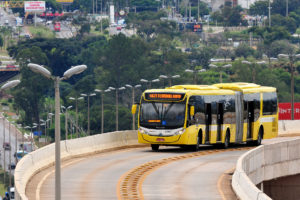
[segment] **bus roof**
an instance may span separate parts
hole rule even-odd
[[[209,85],[175,85],[175,86],[164,88],[166,89],[150,89],[145,91],[144,93],[183,93],[189,95],[234,95],[234,91],[226,89],[221,89],[217,87]]]
[[[214,84],[213,86],[217,87],[221,89],[227,89],[236,91],[240,91],[244,93],[249,93],[266,92],[276,92],[276,88],[272,87],[268,87],[259,85],[254,83],[236,82],[234,83],[224,83]]]
[[[214,86],[208,85],[175,85],[171,87],[167,87],[166,89],[176,89],[191,90],[218,90],[219,88]]]

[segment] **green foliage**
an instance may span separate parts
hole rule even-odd
[[[0,47],[2,48],[4,44],[3,38],[0,34]]]
[[[84,23],[81,27],[79,31],[79,33],[82,37],[86,32],[87,34],[90,33],[91,27],[89,23]]]
[[[44,77],[38,74],[32,72],[28,69],[26,65],[29,62],[26,60],[30,59],[30,61],[34,63],[38,63],[48,65],[48,59],[46,55],[42,51],[39,47],[33,46],[33,47],[24,49],[19,52],[17,56],[17,60],[19,61],[21,68],[21,83],[15,88],[13,93],[15,98],[15,102],[16,106],[24,110],[26,115],[24,120],[25,124],[32,124],[32,121],[39,122],[40,116],[39,114],[41,109],[43,106],[43,101],[44,95],[50,87],[49,81]]]
[[[280,26],[275,26],[273,27],[253,27],[249,29],[248,28],[248,32],[252,32],[256,35],[263,39],[264,44],[269,45],[274,41],[279,40],[289,39],[290,38],[290,34],[284,27]]]
[[[242,11],[241,7],[238,6],[233,8],[230,6],[224,6],[221,10],[221,12],[218,11],[216,12],[212,15],[212,19],[215,21],[221,22],[226,26],[237,26],[241,25],[245,23],[242,19],[241,12]]]
[[[250,10],[249,11],[250,15],[252,15],[267,16],[268,14],[268,1],[264,0],[265,1],[257,1],[253,4],[250,6]]]
[[[244,57],[245,59],[249,56],[254,55],[254,49],[253,49],[248,45],[244,43],[242,44],[240,44],[235,50],[235,55],[238,57]]]
[[[209,14],[209,11],[208,4],[204,2],[200,1],[199,2],[199,16],[202,17]],[[198,1],[191,1],[191,16],[195,18],[193,19],[197,19],[198,15]],[[189,14],[184,12],[186,12],[186,6],[181,6],[180,9],[180,14],[183,16],[188,16]]]
[[[109,27],[109,20],[107,19],[102,19],[102,30],[104,30]],[[96,26],[95,30],[97,31],[101,31],[101,23],[100,22],[96,24]]]
[[[297,24],[294,18],[288,17],[284,17],[278,14],[274,15],[272,15],[272,26],[281,26],[286,28],[284,29],[287,29],[290,33],[294,33],[295,32],[297,28]]]
[[[272,4],[271,5],[272,9],[272,13],[281,14],[279,15],[286,16],[286,1],[278,0],[274,0]],[[296,10],[300,7],[300,1],[298,0],[288,0],[289,10],[289,12],[292,12]]]

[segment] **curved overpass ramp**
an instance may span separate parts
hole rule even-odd
[[[97,135],[84,138],[65,141],[61,141],[62,158],[64,161],[62,165],[62,199],[158,199],[192,199],[202,197],[202,199],[222,199],[223,194],[219,192],[218,181],[223,172],[234,167],[238,157],[249,149],[242,146],[237,146],[231,149],[226,150],[220,149],[210,146],[203,146],[199,152],[189,152],[176,147],[163,148],[158,152],[152,152],[149,147],[137,145],[137,136],[136,132],[130,131],[123,131]],[[18,199],[54,199],[54,173],[53,169],[54,159],[54,144],[45,147],[30,154],[19,162],[16,170],[15,181]],[[125,147],[131,146],[131,148],[119,148],[117,147]]]
[[[181,199],[225,199],[223,198],[231,199],[235,198],[225,193],[220,190],[219,178],[226,171],[234,167],[238,157],[244,153],[249,149],[238,146],[228,150],[221,150],[214,147],[203,146],[200,151],[194,153],[171,147],[164,148],[158,152],[152,152],[149,147],[137,145],[137,134],[133,131],[125,131],[97,135],[79,139],[65,141],[61,141],[62,157],[64,161],[62,165],[62,199]],[[18,199],[54,199],[54,172],[53,168],[54,158],[54,144],[43,148],[27,156],[21,160],[17,167],[16,172],[15,181]],[[128,146],[132,148],[123,148]]]

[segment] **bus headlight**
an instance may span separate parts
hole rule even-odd
[[[184,133],[185,129],[181,129],[181,130],[176,131],[174,135],[180,135]]]
[[[145,134],[146,133],[144,129],[139,128],[139,132],[142,134]]]

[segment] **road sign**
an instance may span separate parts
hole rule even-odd
[[[61,3],[73,3],[74,0],[56,0],[56,2]]]
[[[24,5],[25,12],[44,12],[46,9],[45,5],[45,1],[26,1],[25,0]]]
[[[291,120],[291,103],[279,103],[279,120]],[[295,121],[296,119],[300,119],[300,103],[294,103],[294,117]]]
[[[41,136],[42,135],[42,131],[34,131],[34,135],[37,136]]]

